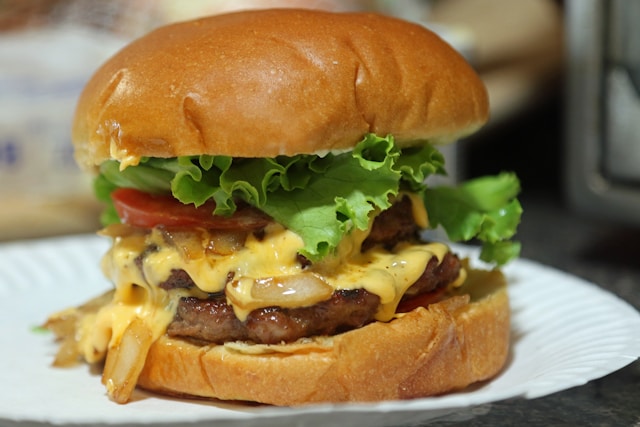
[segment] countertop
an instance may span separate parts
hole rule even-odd
[[[558,195],[541,192],[531,195],[523,194],[521,200],[525,212],[517,237],[523,243],[522,256],[575,275],[598,285],[632,304],[636,309],[640,309],[640,264],[637,259],[640,252],[640,230],[607,222],[603,220],[585,217],[571,210]],[[517,426],[530,425],[553,426],[640,426],[640,361],[636,360],[628,366],[602,378],[590,382],[585,385],[533,400],[515,399],[488,404],[451,414],[440,420],[432,422],[428,426]]]

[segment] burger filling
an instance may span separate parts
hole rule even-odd
[[[301,244],[297,237],[273,222],[248,225],[244,220],[234,228],[221,231],[159,227],[147,229],[119,225],[105,229],[104,233],[114,235],[114,247],[103,259],[105,274],[116,282],[116,301],[124,306],[137,303],[135,293],[118,291],[122,288],[139,288],[150,294],[166,294],[164,309],[171,316],[163,316],[168,336],[216,344],[239,340],[262,344],[276,344],[319,335],[333,335],[363,326],[375,320],[389,321],[397,312],[436,302],[444,294],[447,286],[462,281],[460,261],[442,244],[420,242],[418,234],[426,217],[421,204],[415,209],[411,196],[403,195],[387,210],[376,216],[368,232],[356,234],[340,248],[340,255],[322,262],[312,262],[297,252]],[[109,308],[104,315],[113,318]]]
[[[452,240],[479,239],[483,245],[481,259],[500,265],[517,256],[519,245],[511,241],[522,212],[516,197],[520,187],[516,176],[508,173],[469,181],[458,187],[430,188],[425,181],[430,174],[444,174],[443,156],[427,141],[417,141],[413,147],[398,147],[392,136],[380,137],[369,133],[351,152],[271,158],[239,159],[223,156],[189,156],[166,159],[143,158],[137,164],[103,163],[95,185],[98,197],[108,203],[102,234],[113,238],[113,245],[103,259],[103,272],[114,284],[113,290],[81,306],[53,315],[46,324],[63,340],[55,364],[66,365],[81,357],[89,363],[105,361],[103,380],[112,399],[125,402],[130,396],[151,345],[163,334],[196,342],[230,345],[241,342],[267,345],[305,341],[310,337],[334,335],[377,321],[387,322],[407,311],[436,302],[465,280],[465,269],[445,244],[420,240],[419,230],[441,226]]]
[[[206,298],[182,297],[178,304],[175,317],[169,325],[167,332],[169,336],[191,339],[219,344],[230,341],[242,340],[265,344],[272,344],[295,341],[300,338],[318,335],[332,335],[363,326],[375,320],[381,297],[363,288],[335,290],[328,299],[313,305],[289,308],[270,306],[252,310],[242,322],[236,315],[224,291],[209,294]],[[372,231],[362,245],[362,250],[366,251],[377,245],[383,245],[391,250],[399,243],[405,241],[416,241],[418,227],[411,214],[411,203],[409,198],[405,197],[375,219]],[[416,300],[415,296],[428,294],[430,298],[421,298],[421,305],[437,301],[446,286],[456,281],[460,273],[460,262],[454,254],[448,252],[441,262],[435,257],[430,259],[420,277],[405,293],[400,302],[401,307],[412,307],[409,303]],[[198,287],[184,270],[173,270],[168,279],[159,285],[163,289],[192,289]],[[313,269],[310,262],[301,257],[302,271]],[[234,275],[230,273],[227,277],[230,283],[234,280]]]

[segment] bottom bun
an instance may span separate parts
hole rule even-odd
[[[499,271],[472,271],[457,295],[425,308],[420,307],[387,323],[375,322],[362,328],[331,337],[322,337],[287,345],[254,345],[238,343],[226,345],[200,345],[164,336],[152,345],[138,383],[142,388],[165,394],[258,402],[276,405],[289,406],[320,402],[369,401],[405,399],[435,395],[465,388],[469,385],[495,376],[505,364],[509,352],[510,312],[505,279]]]

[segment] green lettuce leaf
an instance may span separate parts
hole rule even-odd
[[[521,244],[508,240],[514,236],[522,214],[522,208],[516,197],[520,190],[520,184],[515,174],[505,172],[498,175],[478,178],[465,182],[455,187],[441,187],[425,189],[424,200],[429,217],[430,225],[434,227],[441,225],[451,241],[468,241],[475,238],[483,243],[480,259],[501,265],[518,256]]]
[[[443,155],[426,141],[415,147],[400,150],[392,136],[382,137],[369,134],[350,152],[319,157],[314,155],[282,156],[274,158],[233,158],[226,156],[189,156],[165,159],[145,158],[137,165],[120,170],[120,164],[114,161],[104,162],[94,186],[99,199],[109,203],[111,191],[118,187],[130,187],[153,193],[170,193],[183,203],[199,206],[211,199],[217,203],[214,215],[230,215],[236,210],[236,200],[242,200],[260,209],[302,237],[304,244],[302,254],[314,262],[334,252],[344,235],[356,229],[367,229],[372,210],[388,208],[393,197],[403,190],[410,190],[425,195],[425,203],[439,199],[435,217],[429,210],[429,216],[448,230],[453,229],[451,236],[463,236],[465,241],[475,237],[487,241],[496,248],[487,251],[500,264],[506,257],[507,249],[498,250],[499,242],[518,224],[506,223],[495,207],[505,200],[512,200],[514,196],[511,185],[495,188],[495,192],[507,191],[509,196],[486,191],[485,185],[468,185],[465,197],[450,195],[426,188],[425,179],[434,174],[445,174]],[[102,219],[107,223],[118,221],[112,206],[106,209]],[[450,208],[461,211],[448,220],[440,217]],[[462,205],[470,212],[462,214]],[[515,222],[516,211],[509,216]],[[438,206],[442,201],[450,206]],[[483,200],[488,195],[494,199]],[[468,230],[460,235],[460,229]],[[482,220],[472,219],[479,216]]]

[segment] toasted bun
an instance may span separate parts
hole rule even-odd
[[[457,296],[425,308],[419,308],[388,323],[376,322],[362,328],[330,338],[319,339],[305,344],[270,346],[213,346],[203,346],[164,337],[153,344],[138,382],[141,387],[167,394],[250,401],[279,405],[299,405],[317,402],[370,401],[413,398],[439,394],[463,388],[473,383],[493,377],[503,368],[507,357],[509,345],[509,304],[504,278],[498,271],[474,271],[465,285],[471,297]]]
[[[287,9],[237,12],[171,25],[156,30],[127,46],[102,66],[88,83],[79,100],[72,131],[77,161],[82,167],[90,169],[110,158],[135,165],[142,156],[162,157],[207,154],[243,157],[273,157],[277,155],[313,154],[350,149],[368,132],[384,135],[393,134],[400,145],[419,139],[428,139],[436,143],[446,143],[473,132],[488,119],[488,103],[486,89],[476,74],[460,55],[438,37],[421,26],[374,14],[339,14],[319,11]]]

